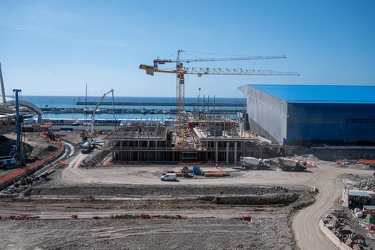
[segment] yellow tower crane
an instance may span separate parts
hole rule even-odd
[[[246,60],[278,59],[283,59],[287,56],[254,56],[242,57],[220,58],[207,58],[185,59],[181,59],[180,56],[183,50],[177,50],[177,60],[163,59],[156,59],[153,61],[154,65],[150,66],[142,64],[138,67],[141,69],[146,70],[146,74],[152,75],[153,76],[155,72],[176,74],[177,78],[176,83],[176,104],[177,126],[179,132],[182,128],[183,120],[185,110],[184,109],[185,89],[184,74],[195,74],[199,76],[206,75],[276,75],[300,75],[295,72],[281,72],[270,70],[261,70],[239,69],[217,68],[195,68],[183,67],[183,63],[213,61],[223,61]],[[168,63],[176,63],[176,70],[171,70],[159,69],[159,64],[165,64]]]

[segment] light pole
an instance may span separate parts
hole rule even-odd
[[[19,117],[20,119],[19,112],[19,104],[18,93],[22,91],[19,89],[13,89],[13,92],[15,92],[15,98],[16,116],[16,136],[17,134],[16,141],[16,152],[20,157],[20,161],[22,158],[22,156],[20,154],[20,132],[21,132],[20,128],[20,124]]]
[[[200,94],[201,88],[197,89],[199,90],[198,97],[198,120],[200,117]]]

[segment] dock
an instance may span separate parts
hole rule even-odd
[[[113,106],[111,105],[120,106],[176,106],[176,102],[102,102],[101,101],[100,106]],[[217,107],[241,107],[243,108],[246,104],[245,102],[235,103],[199,103],[187,102],[183,105],[186,106],[200,107],[204,106],[206,107],[208,106],[212,107],[216,106]],[[94,106],[98,103],[96,102],[85,102],[79,101],[75,103],[78,106]]]

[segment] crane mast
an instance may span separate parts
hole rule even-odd
[[[180,63],[180,56],[181,50],[179,50],[177,55],[176,66],[177,77],[176,80],[176,104],[177,122],[177,126],[180,133],[180,129],[183,125],[183,121],[184,109],[185,86],[184,81],[184,73],[182,67],[183,65],[181,61]]]

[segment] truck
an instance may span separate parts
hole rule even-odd
[[[279,159],[278,157],[279,165],[280,169],[283,171],[305,171],[306,169],[307,162],[293,159],[292,158],[280,157]]]
[[[250,157],[241,157],[240,159],[241,165],[243,169],[270,169],[270,161],[269,159],[265,159]]]
[[[82,155],[83,154],[85,154],[92,153],[90,152],[94,149],[94,145],[91,142],[87,141],[80,146],[81,150]]]

